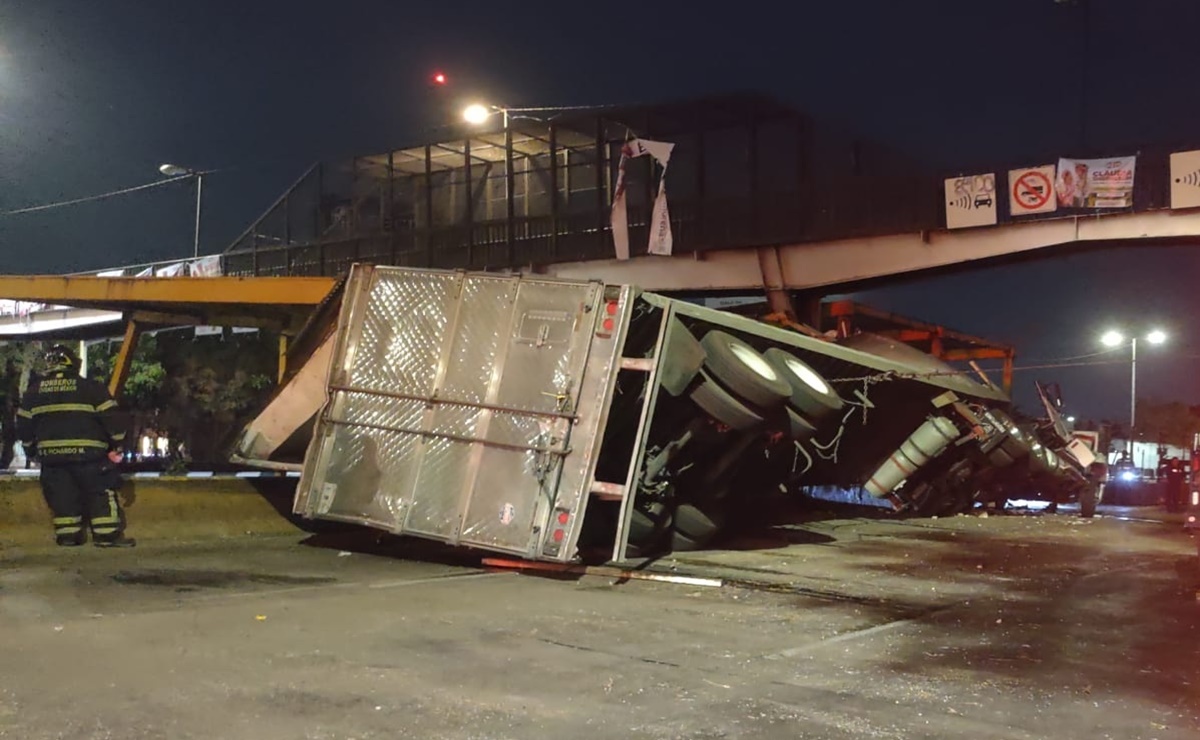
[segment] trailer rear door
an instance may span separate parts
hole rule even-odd
[[[573,494],[586,494],[594,461],[588,451],[602,421],[592,420],[582,437],[573,429],[603,292],[601,284],[355,265],[351,273],[330,368],[327,402],[319,418],[298,490],[295,510],[305,516],[351,521],[457,544],[528,556],[543,555],[542,541],[555,524],[576,516],[579,501],[565,505],[556,499],[567,456],[578,458],[567,468]],[[598,374],[584,393],[604,395],[616,348],[602,348]]]

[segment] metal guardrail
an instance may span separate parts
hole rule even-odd
[[[101,273],[122,271],[125,276],[132,276],[149,268],[156,269],[182,263],[189,263],[214,257],[220,257],[220,254],[209,254],[196,257],[190,257],[170,259],[119,266],[110,267],[66,273],[68,277],[96,276]]]

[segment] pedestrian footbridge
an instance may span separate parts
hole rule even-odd
[[[0,276],[0,293],[17,312],[0,318],[0,336],[34,338],[75,338],[124,336],[124,341],[109,388],[116,394],[122,388],[139,334],[154,327],[181,326],[251,327],[270,330],[280,335],[280,377],[285,371],[288,339],[298,334],[312,317],[315,308],[329,296],[337,281],[324,277],[267,278],[214,276],[202,277],[117,277],[107,276]]]
[[[355,262],[438,268],[505,271],[633,284],[664,293],[766,292],[775,310],[797,315],[792,299],[817,297],[890,277],[995,260],[1028,258],[1050,249],[1163,243],[1192,245],[1200,235],[1200,152],[1143,146],[1128,169],[1124,199],[1086,200],[1061,206],[1050,193],[1057,157],[1039,156],[987,171],[936,173],[886,149],[852,137],[762,95],[740,94],[658,105],[550,111],[538,118],[507,116],[478,128],[465,126],[385,152],[314,164],[223,252],[194,262],[104,272],[118,281],[153,281],[188,274],[206,296],[237,278],[329,278],[339,278]],[[75,293],[81,282],[67,282],[48,293],[11,278],[0,285],[0,337],[111,335],[129,308]],[[648,252],[659,189],[663,189],[673,243],[670,256]],[[629,156],[638,139],[674,144],[667,165],[651,156]],[[614,193],[628,233],[629,258],[618,260],[614,240]],[[277,321],[268,301],[248,304],[240,319]],[[292,300],[287,282],[255,292],[285,302]],[[1102,159],[1130,152],[1094,152],[1093,170],[1134,159]],[[222,319],[236,319],[228,305],[219,312]],[[213,318],[197,308],[196,321]]]

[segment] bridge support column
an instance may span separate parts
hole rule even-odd
[[[769,309],[772,314],[782,315],[792,322],[796,319],[796,312],[791,297],[784,280],[782,263],[778,249],[774,247],[761,247],[756,250],[764,289]]]
[[[118,401],[123,394],[125,384],[131,367],[133,356],[142,332],[142,328],[139,323],[131,318],[127,323],[123,341],[117,357],[113,373],[109,383],[109,393]]]
[[[798,321],[811,327],[819,334],[821,330],[822,318],[822,303],[824,296],[820,293],[812,291],[806,291],[792,296],[793,303]]]
[[[804,324],[819,332],[821,320],[821,303],[823,295],[812,289],[797,296],[787,283],[780,251],[777,247],[759,247],[756,251],[762,284],[767,300],[770,315],[784,318],[789,324]]]
[[[1015,351],[1009,350],[1004,358],[1002,372],[1002,390],[1011,397],[1013,385],[1013,375],[1015,355]]]

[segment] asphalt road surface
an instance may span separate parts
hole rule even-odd
[[[594,577],[555,578],[480,569],[478,556],[354,535],[147,543],[127,551],[33,549],[0,551],[0,738],[328,739],[411,738],[1118,738],[1194,738],[1200,735],[1200,660],[1195,548],[1176,524],[1159,523],[1143,511],[1112,511],[1090,522],[1066,515],[965,517],[937,520],[820,519],[755,533],[722,550],[657,562],[654,569],[722,579],[726,585],[713,587]]]

